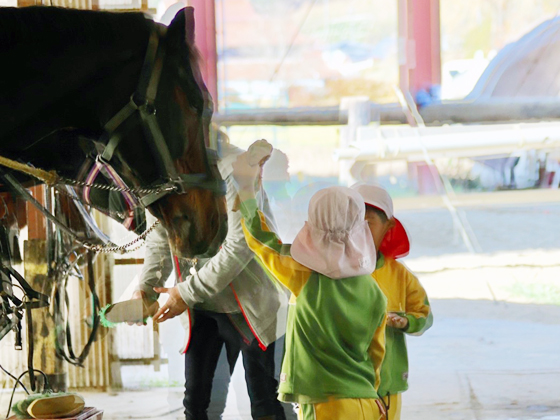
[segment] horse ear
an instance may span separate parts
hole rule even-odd
[[[195,39],[195,28],[194,7],[187,7],[184,9],[185,21],[185,33],[186,39],[189,45],[194,45]]]
[[[169,25],[168,30],[168,37],[184,42],[186,41],[188,45],[194,45],[195,34],[194,13],[194,9],[191,7],[186,7],[180,10],[179,10]]]

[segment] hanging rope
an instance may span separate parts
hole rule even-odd
[[[21,163],[2,156],[0,156],[0,165],[25,173],[34,177],[42,181],[50,186],[57,184],[59,178],[55,171],[47,171],[37,168],[31,166],[27,164]]]

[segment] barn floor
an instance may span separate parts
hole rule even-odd
[[[423,270],[421,278],[430,295],[435,319],[434,327],[421,337],[410,337],[408,341],[410,357],[410,388],[403,396],[403,419],[416,420],[448,419],[453,420],[560,420],[560,305],[522,303],[523,298],[507,295],[509,288],[501,284],[508,279],[510,267],[480,267],[481,260],[465,256],[461,259],[456,256],[454,262],[463,266],[459,271],[416,265]],[[130,418],[175,420],[181,418],[181,387],[124,392],[114,395],[85,393],[88,403],[105,409],[105,420]],[[234,374],[223,419],[240,420],[250,419],[248,402],[242,372],[238,366]],[[500,254],[485,262],[514,261],[523,263],[523,257],[538,262],[537,255]],[[557,276],[558,267],[540,267],[537,271],[540,276],[547,274]],[[560,252],[553,252],[548,255],[555,261],[560,261]],[[441,278],[443,272],[453,276],[452,283]],[[534,284],[535,275],[528,276],[526,284]],[[463,267],[477,261],[477,267]],[[412,259],[408,265],[415,265]],[[422,259],[426,265],[428,259]],[[437,271],[429,273],[432,268]]]
[[[454,230],[448,213],[443,210],[420,210],[397,212],[413,239],[413,250],[405,262],[419,276],[430,297],[434,315],[434,326],[421,337],[409,337],[410,371],[410,388],[403,396],[403,420],[560,420],[560,242],[558,226],[560,204],[532,204],[524,206],[481,207],[466,209],[465,214],[475,232],[480,252],[470,255]],[[181,359],[168,354],[171,363],[167,372],[154,373],[150,367],[143,369],[123,368],[123,379],[136,389],[112,395],[105,393],[83,393],[87,403],[105,410],[105,420],[130,419],[152,419],[173,420],[182,418],[180,379],[182,374]],[[230,420],[250,420],[248,400],[242,370],[238,364],[234,373],[223,418]],[[4,413],[8,398],[3,391],[0,397],[0,413]],[[166,383],[175,384],[172,388],[158,386]]]
[[[437,317],[437,327],[421,338],[412,337],[409,342],[411,368],[410,389],[404,394],[402,418],[412,420],[448,419],[453,420],[560,420],[560,307],[545,305],[526,305],[478,300],[433,300],[432,306]],[[84,393],[87,403],[105,409],[105,420],[130,419],[152,419],[173,420],[182,418],[181,388],[158,388],[150,390],[122,392],[115,396],[98,393]],[[235,400],[231,394],[223,419],[248,420],[247,404],[239,411]],[[231,392],[244,394],[244,380],[236,371]]]

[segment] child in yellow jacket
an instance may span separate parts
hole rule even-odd
[[[350,187],[361,194],[366,206],[366,219],[372,233],[378,254],[376,268],[372,275],[388,300],[387,307],[386,352],[381,371],[381,381],[379,393],[386,405],[387,411],[387,420],[399,420],[402,402],[401,393],[408,389],[408,361],[405,335],[420,335],[432,326],[433,319],[426,293],[417,278],[401,263],[396,260],[408,254],[410,246],[408,236],[402,224],[393,215],[393,203],[387,191],[378,186],[357,184]]]
[[[280,378],[279,397],[281,401],[299,404],[298,420],[380,420],[384,414],[377,390],[379,383],[379,371],[384,355],[386,300],[378,285],[371,281],[370,273],[375,269],[376,251],[371,233],[365,221],[365,203],[358,193],[346,187],[331,187],[320,191],[313,196],[309,205],[309,218],[291,245],[282,244],[275,233],[271,231],[262,213],[258,210],[254,196],[254,187],[259,171],[257,163],[262,160],[257,156],[251,165],[251,147],[247,153],[239,156],[234,166],[233,175],[238,185],[245,236],[249,247],[275,278],[293,293],[286,334],[286,347]],[[261,141],[255,144],[265,149],[268,143]]]

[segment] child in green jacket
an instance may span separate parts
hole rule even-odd
[[[377,390],[379,383],[379,371],[384,355],[386,300],[376,283],[371,281],[370,273],[375,269],[376,252],[373,240],[365,218],[365,203],[358,193],[346,187],[331,187],[320,191],[313,196],[309,205],[309,220],[298,234],[292,245],[284,245],[270,229],[263,214],[258,210],[254,196],[254,187],[260,171],[257,157],[251,163],[251,148],[248,153],[241,155],[234,165],[233,175],[239,187],[244,232],[248,244],[263,265],[272,273],[275,278],[293,293],[286,334],[286,349],[281,371],[279,393],[279,400],[299,404],[298,420],[380,420],[384,414]],[[264,148],[268,143],[261,141],[256,144]]]
[[[405,334],[420,335],[432,325],[433,319],[426,293],[419,281],[405,266],[396,259],[407,255],[410,247],[407,233],[400,221],[393,216],[393,203],[387,191],[378,186],[357,184],[350,187],[361,194],[366,206],[366,220],[370,227],[378,253],[376,268],[372,275],[387,298],[387,309],[388,313],[386,335],[386,352],[381,371],[381,381],[379,393],[386,405],[387,411],[387,420],[400,420],[401,406],[402,402],[401,393],[408,389],[408,361]]]

